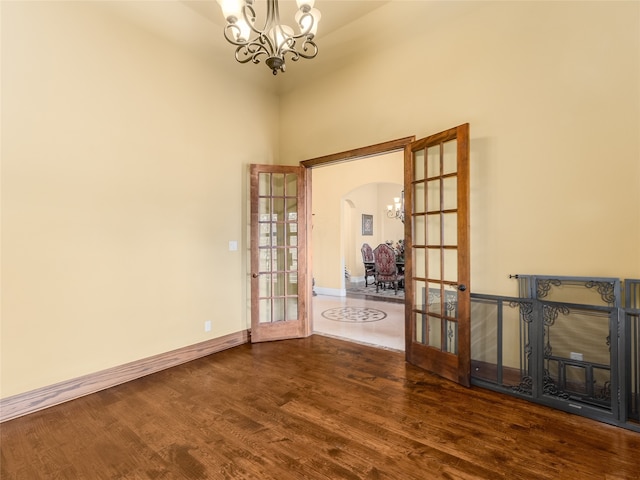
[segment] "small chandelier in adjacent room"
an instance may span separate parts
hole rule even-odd
[[[223,14],[227,22],[224,32],[224,36],[228,42],[236,46],[235,56],[237,61],[241,63],[246,63],[250,61],[257,64],[264,57],[265,62],[275,75],[280,71],[285,72],[285,56],[289,55],[290,60],[297,61],[300,57],[308,59],[314,58],[318,52],[314,39],[321,16],[320,12],[313,7],[315,0],[296,0],[299,9],[294,17],[297,25],[297,33],[291,26],[281,24],[278,0],[266,0],[266,17],[263,25],[256,25],[256,13],[253,5],[262,0],[216,0],[222,9]]]
[[[404,223],[405,214],[404,213],[404,192],[402,190],[400,198],[396,197],[394,199],[394,205],[387,205],[387,216],[390,218],[395,218],[400,220]]]

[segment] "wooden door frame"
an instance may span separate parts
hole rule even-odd
[[[410,136],[373,145],[324,156],[301,161],[300,165],[306,168],[310,168],[318,166],[325,166],[364,158],[403,150],[415,140],[415,136]]]

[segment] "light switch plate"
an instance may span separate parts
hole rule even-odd
[[[229,241],[229,251],[236,251],[238,250],[238,246],[237,241]]]

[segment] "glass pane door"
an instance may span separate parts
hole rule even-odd
[[[468,125],[458,127],[415,142],[411,145],[409,185],[404,186],[410,190],[410,214],[412,230],[411,249],[410,291],[412,298],[407,333],[407,358],[410,362],[467,386],[470,380],[469,310],[470,306],[469,286]]]
[[[252,253],[252,342],[301,336],[309,329],[305,326],[306,318],[301,319],[301,306],[305,305],[304,273],[299,269],[307,264],[304,260],[305,237],[304,196],[304,168],[298,167],[252,165],[251,171],[252,185]]]

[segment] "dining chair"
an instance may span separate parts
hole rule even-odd
[[[375,274],[374,255],[373,251],[371,247],[368,243],[363,243],[361,250],[364,267],[365,273],[365,287],[368,287],[368,278],[371,277],[375,279]]]
[[[379,244],[373,252],[374,256],[376,287],[376,292],[378,292],[381,285],[384,287],[385,283],[390,283],[394,286],[395,294],[397,295],[399,283],[404,280],[404,275],[399,273],[396,263],[396,253],[391,247],[385,244]]]

